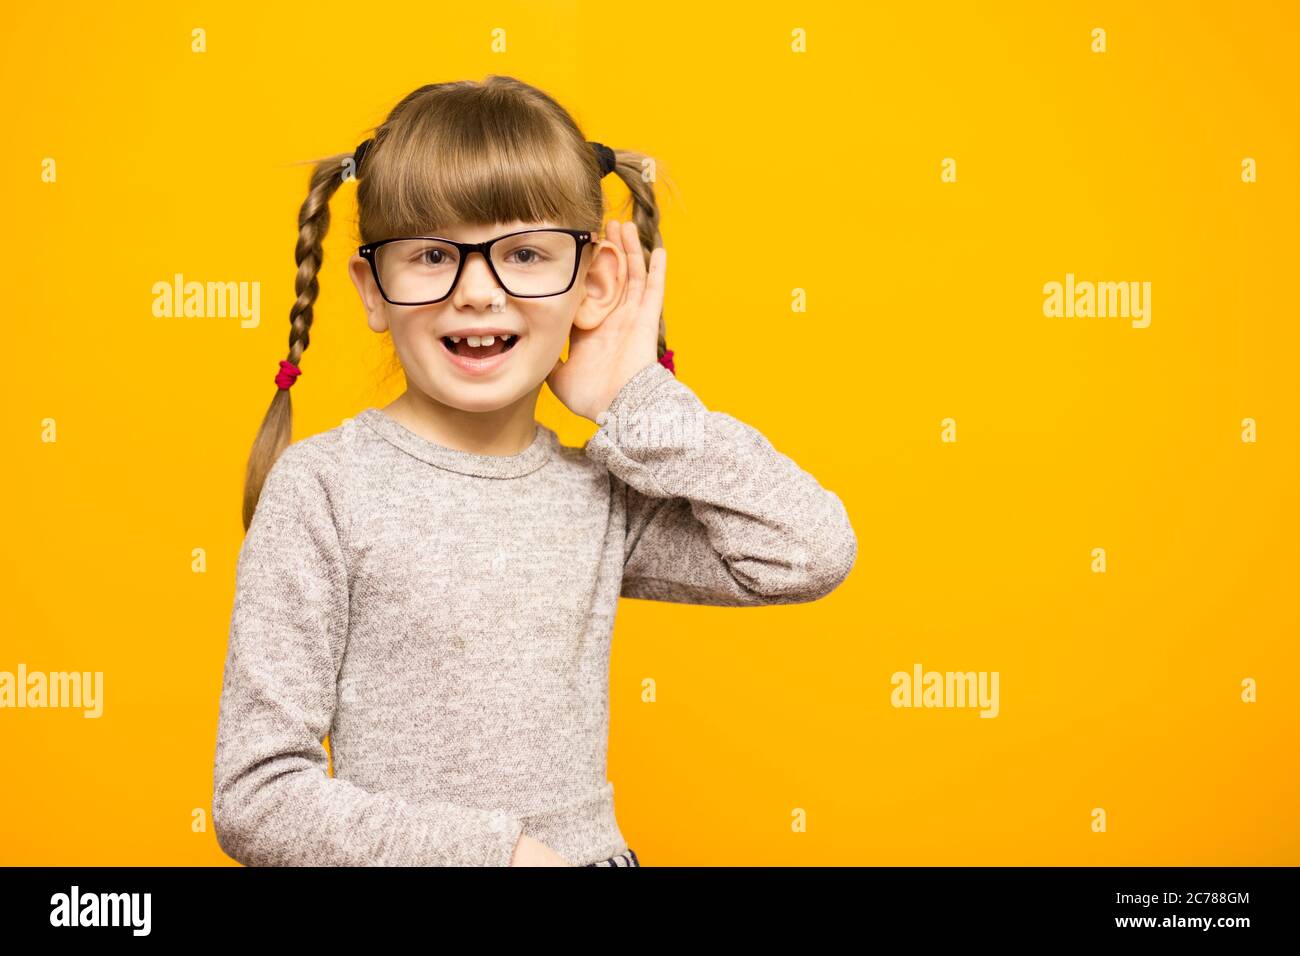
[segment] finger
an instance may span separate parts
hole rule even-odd
[[[657,317],[661,313],[665,293],[667,252],[665,247],[661,246],[654,249],[651,254],[649,271],[646,282],[646,293],[644,301],[646,309]]]
[[[624,224],[623,238],[626,255],[629,261],[628,274],[627,300],[634,305],[639,305],[643,296],[646,277],[644,253],[635,223],[629,222]]]

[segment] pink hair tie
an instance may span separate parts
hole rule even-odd
[[[281,389],[288,389],[293,385],[297,378],[301,373],[300,369],[286,360],[281,360],[279,364],[281,371],[276,375],[275,380],[276,385]]]
[[[675,368],[672,360],[673,352],[672,350],[666,350],[663,356],[658,359],[658,362],[675,375]]]

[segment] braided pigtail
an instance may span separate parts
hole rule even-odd
[[[354,157],[361,160],[364,150],[359,149],[356,154],[341,154],[318,162],[311,178],[307,197],[301,207],[299,217],[299,235],[295,251],[298,268],[295,283],[297,297],[290,310],[289,352],[276,379],[277,388],[256,436],[248,459],[243,500],[243,523],[246,532],[249,528],[266,478],[278,457],[292,441],[292,408],[289,389],[300,373],[298,366],[309,343],[309,335],[313,319],[313,308],[319,289],[317,278],[322,262],[322,245],[330,223],[329,201],[352,170]]]
[[[632,206],[632,219],[636,226],[642,247],[647,269],[652,251],[663,244],[660,233],[660,212],[652,184],[643,177],[643,168],[648,157],[641,153],[629,150],[613,150],[614,158],[613,171],[629,189]],[[657,351],[659,360],[672,369],[672,356],[666,345],[666,321],[661,312],[659,327]]]

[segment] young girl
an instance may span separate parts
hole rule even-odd
[[[857,540],[842,502],[749,425],[704,405],[676,375],[661,320],[666,262],[652,187],[642,180],[642,154],[588,142],[567,112],[541,91],[509,77],[423,86],[406,97],[358,151],[319,162],[299,218],[297,300],[291,310],[290,349],[251,454],[215,758],[213,822],[221,849],[247,865],[640,865],[617,825],[607,772],[609,646],[618,597],[737,607],[811,602],[835,589],[855,563]],[[362,246],[349,265],[373,331],[390,333],[408,385],[398,400],[292,444],[290,393],[309,339],[330,196],[355,173]],[[532,417],[544,382],[568,409],[600,426],[584,447],[569,447]],[[612,170],[631,190],[635,224],[611,220],[602,239],[602,177]]]

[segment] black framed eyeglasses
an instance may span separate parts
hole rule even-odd
[[[394,305],[425,305],[442,301],[452,294],[471,253],[481,253],[498,284],[511,296],[522,298],[546,297],[566,293],[574,284],[583,247],[594,240],[591,231],[545,227],[518,231],[473,244],[435,236],[392,238],[360,246],[357,253],[368,262],[383,299]]]

